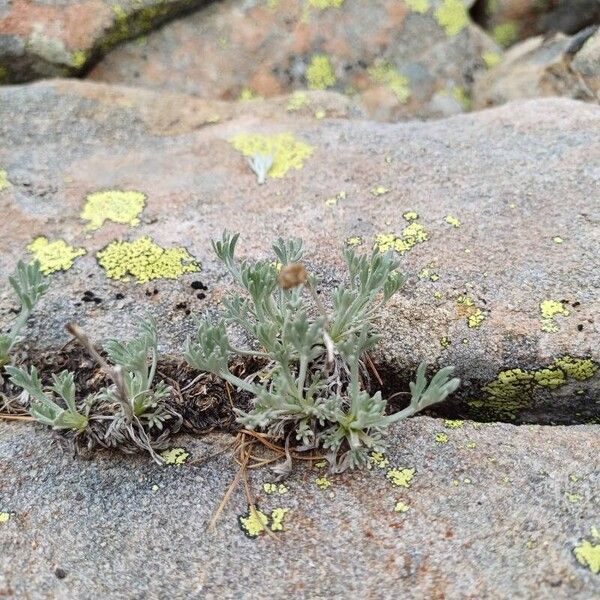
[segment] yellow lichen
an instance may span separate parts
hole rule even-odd
[[[397,501],[394,507],[394,511],[398,513],[404,513],[410,510],[410,506],[404,502],[402,501]]]
[[[467,91],[463,87],[459,86],[455,86],[451,88],[450,94],[460,105],[463,109],[467,111],[472,108],[472,101],[471,97]]]
[[[400,73],[395,66],[388,62],[378,61],[368,69],[368,74],[375,83],[387,86],[395,95],[399,102],[403,104],[407,103],[411,95],[408,78]]]
[[[309,99],[308,95],[304,92],[300,91],[295,91],[289,98],[286,110],[290,112],[298,111],[304,107],[309,105]]]
[[[536,371],[533,374],[536,383],[541,386],[551,389],[555,389],[563,385],[566,379],[565,374],[563,371],[557,368],[544,368]]]
[[[371,194],[374,196],[379,196],[384,195],[390,192],[390,188],[385,187],[385,186],[380,185],[371,189]]]
[[[322,461],[315,462],[313,466],[317,469],[322,469],[326,467],[327,467],[328,463],[326,460],[320,460]]]
[[[244,101],[260,100],[264,99],[257,93],[249,87],[244,87],[241,91],[238,97],[238,101]]]
[[[185,448],[177,447],[179,448],[171,448],[163,451],[159,454],[163,458],[165,465],[180,465],[185,463],[189,457],[189,452],[186,451]]]
[[[328,8],[337,8],[341,7],[345,0],[308,0],[308,4],[312,7],[320,10],[324,10]]]
[[[449,338],[445,336],[441,338],[440,339],[440,346],[445,349],[447,349],[451,344],[451,342]]]
[[[40,269],[44,275],[48,275],[57,271],[70,269],[73,266],[75,259],[86,254],[85,248],[76,248],[67,244],[64,240],[60,239],[50,241],[45,237],[41,236],[34,239],[26,248],[40,264]]]
[[[479,328],[485,319],[486,316],[481,309],[476,306],[472,298],[468,296],[460,296],[457,301],[457,306],[459,314],[466,317],[468,328]]]
[[[502,58],[501,54],[491,51],[487,51],[482,54],[482,58],[485,64],[486,68],[490,69],[497,65],[501,62]]]
[[[416,12],[421,14],[425,14],[430,8],[430,4],[429,0],[405,0],[406,5],[411,11]]]
[[[407,211],[402,215],[405,220],[410,222],[418,219],[419,217],[418,213],[414,211]]]
[[[564,243],[564,239],[562,237],[558,236],[554,236],[553,239],[553,240],[556,244],[560,244]]]
[[[472,441],[468,441],[465,445],[465,448],[470,449],[475,449],[476,447],[476,443]]]
[[[393,250],[401,254],[410,251],[414,246],[427,240],[428,234],[420,223],[413,222],[404,229],[400,237],[394,234],[377,234],[375,241],[375,249],[382,253]]]
[[[312,57],[311,61],[306,70],[306,78],[309,88],[315,90],[323,90],[333,86],[336,84],[336,77],[330,60],[327,55],[317,54]]]
[[[271,513],[271,526],[270,524],[271,531],[275,532],[284,530],[284,526],[283,521],[289,509],[285,508],[274,508]]]
[[[440,444],[444,444],[448,443],[449,439],[449,437],[446,433],[440,432],[442,433],[437,433],[435,437],[435,441]]]
[[[347,196],[346,192],[342,191],[343,192],[340,192],[335,196],[326,199],[325,201],[325,205],[331,207],[336,205],[340,200],[344,200]]]
[[[519,33],[519,27],[517,23],[510,21],[502,23],[495,26],[492,31],[492,36],[499,46],[507,47],[514,43],[518,39]]]
[[[8,179],[8,176],[6,171],[0,169],[0,192],[1,192],[10,187],[10,183]]]
[[[588,540],[582,540],[573,550],[576,560],[583,566],[587,567],[592,573],[596,574],[600,573],[600,543],[592,542]]]
[[[326,479],[328,478],[324,476],[323,477],[317,478],[315,479],[315,483],[319,489],[324,490],[328,489],[332,484],[331,480]]]
[[[363,244],[363,238],[359,236],[351,236],[346,239],[346,245],[349,246],[358,246]]]
[[[232,145],[245,156],[250,157],[257,155],[265,155],[273,157],[273,163],[267,174],[273,178],[281,178],[291,169],[299,170],[303,168],[305,159],[312,155],[314,149],[309,145],[296,139],[291,133],[286,133],[271,135],[252,134],[242,133],[231,139]]]
[[[389,467],[389,460],[385,457],[383,453],[379,452],[372,452],[369,458],[370,462],[377,467],[383,469]]]
[[[465,421],[457,419],[455,420],[451,419],[447,419],[445,420],[444,421],[444,426],[449,429],[457,429],[462,427]]]
[[[456,228],[460,227],[461,223],[459,219],[456,217],[452,215],[447,215],[445,218],[445,222],[450,225]]]
[[[568,356],[567,356],[554,360],[554,365],[563,371],[567,376],[580,381],[589,379],[596,373],[598,366],[590,359],[578,359]]]
[[[91,230],[95,230],[100,228],[106,220],[121,224],[126,224],[132,227],[139,225],[140,221],[139,217],[144,208],[146,200],[146,195],[138,191],[108,190],[89,194],[86,198],[86,202],[80,217],[87,222],[86,229]]]
[[[5,511],[0,511],[0,524],[2,524],[8,522],[10,518],[10,513],[9,513]]]
[[[314,114],[314,115],[316,119],[320,120],[324,119],[327,115],[326,110],[322,109],[317,109]]]
[[[570,503],[579,503],[583,498],[583,496],[579,494],[575,493],[566,493],[566,496]]]
[[[243,532],[250,538],[255,538],[265,531],[269,521],[268,516],[253,505],[249,505],[247,514],[238,516],[238,522]]]
[[[263,486],[263,490],[268,494],[280,494],[280,495],[288,493],[288,488],[284,484],[266,483]]]
[[[87,55],[85,51],[81,50],[77,50],[71,54],[70,60],[71,66],[77,69],[82,68],[85,64],[87,60]]]
[[[469,17],[467,9],[462,0],[444,0],[434,13],[434,17],[436,21],[445,31],[448,36],[454,36],[464,29],[469,24]]]
[[[415,468],[404,468],[400,469],[396,468],[393,468],[388,470],[386,474],[386,478],[390,480],[394,486],[409,488],[414,477],[415,472]]]
[[[570,315],[570,311],[564,306],[562,302],[554,300],[543,300],[539,305],[541,317],[540,324],[541,330],[548,333],[553,333],[559,331],[559,327],[554,318],[559,315],[566,317]]]

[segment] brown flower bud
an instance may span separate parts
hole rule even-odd
[[[308,277],[308,273],[303,265],[299,263],[293,263],[283,266],[279,273],[278,278],[279,285],[286,290],[305,283]]]

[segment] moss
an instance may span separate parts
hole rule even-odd
[[[139,283],[143,283],[160,278],[175,279],[186,273],[198,272],[200,267],[193,257],[182,247],[166,249],[154,243],[150,237],[144,236],[133,242],[115,240],[96,254],[98,262],[105,270],[107,277],[118,280],[126,279],[131,274]]]
[[[510,21],[499,24],[492,29],[492,36],[499,45],[505,48],[516,42],[519,36],[519,25],[515,22]]]
[[[137,191],[111,190],[96,192],[88,195],[80,218],[88,222],[85,229],[92,230],[99,229],[107,219],[120,224],[126,224],[132,227],[139,225],[140,221],[139,217],[144,209],[147,198],[145,194]]]
[[[457,303],[457,308],[460,315],[466,317],[467,324],[469,328],[479,328],[485,319],[486,316],[481,309],[477,307],[471,297],[464,295],[458,298]]]
[[[272,135],[252,134],[243,133],[235,136],[230,140],[235,149],[241,152],[244,156],[251,157],[258,154],[273,156],[273,163],[267,175],[273,178],[281,178],[291,169],[299,170],[303,168],[305,159],[311,156],[314,149],[309,145],[296,139],[291,133],[284,133]]]
[[[289,98],[286,109],[287,111],[292,112],[297,111],[309,105],[310,101],[308,96],[305,92],[297,91],[292,94]]]
[[[1,192],[9,188],[11,185],[8,179],[8,176],[6,171],[0,169],[0,192]]]
[[[407,103],[411,95],[408,78],[400,73],[395,66],[388,62],[382,61],[377,62],[368,69],[368,74],[375,83],[387,86],[393,92],[400,103],[403,104]]]
[[[430,4],[429,0],[405,0],[406,5],[411,11],[416,12],[420,14],[425,14],[430,8]]]
[[[386,478],[390,480],[392,484],[398,487],[402,487],[409,488],[414,477],[415,472],[415,468],[390,468],[386,474]]]
[[[456,35],[468,25],[469,21],[469,17],[467,9],[462,0],[443,0],[440,6],[435,10],[434,17],[439,26],[443,28],[448,36],[452,36]]]
[[[313,90],[323,90],[333,86],[336,84],[336,79],[332,64],[328,56],[323,54],[317,54],[312,57],[311,61],[306,70],[306,79],[309,88]]]
[[[583,566],[588,568],[592,573],[596,574],[600,573],[600,544],[596,541],[582,540],[573,550],[576,560]]]
[[[399,237],[394,234],[377,234],[375,241],[375,249],[383,253],[393,250],[401,254],[408,252],[418,244],[425,242],[428,238],[428,234],[421,224],[414,222],[404,228],[401,236]]]
[[[460,227],[461,223],[459,219],[452,215],[447,215],[445,218],[445,222],[453,227],[457,228]]]
[[[410,510],[410,506],[406,503],[402,501],[397,501],[394,507],[394,512],[401,513],[405,513],[409,511]]]
[[[85,248],[76,248],[71,246],[61,239],[50,241],[45,237],[41,236],[36,238],[27,246],[27,250],[39,261],[42,274],[47,275],[62,270],[66,271],[73,266],[75,259],[86,254]]]
[[[487,51],[482,54],[482,59],[487,69],[490,69],[497,65],[501,62],[502,58],[501,53],[491,51]]]
[[[176,448],[171,448],[163,451],[159,454],[163,459],[166,465],[181,465],[185,463],[188,459],[190,455],[184,448],[178,447]]]

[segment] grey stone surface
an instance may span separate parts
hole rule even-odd
[[[390,391],[403,390],[421,359],[440,365],[455,364],[463,381],[462,391],[447,405],[452,414],[536,422],[589,422],[598,419],[599,214],[597,205],[600,108],[567,100],[539,100],[437,122],[384,125],[345,117],[357,113],[347,101],[329,93],[310,97],[308,108],[288,113],[286,100],[230,104],[75,81],[59,81],[24,87],[5,87],[0,93],[0,167],[9,183],[0,194],[4,234],[0,239],[0,274],[6,277],[37,235],[64,242],[88,252],[67,271],[54,273],[50,292],[42,301],[27,331],[29,354],[60,349],[68,339],[63,325],[74,319],[97,339],[129,335],[134,316],[150,312],[159,319],[163,351],[177,355],[199,316],[231,291],[231,283],[214,257],[209,243],[225,228],[241,232],[240,254],[249,257],[267,257],[270,242],[282,234],[305,238],[308,266],[322,277],[324,293],[344,276],[339,252],[348,238],[359,237],[358,251],[369,251],[379,234],[403,235],[406,211],[416,211],[429,239],[399,257],[411,280],[385,312],[379,328],[384,338],[375,356]],[[202,264],[202,273],[142,283],[107,278],[95,255],[115,239],[134,241],[146,234],[163,248],[184,247]],[[236,133],[291,133],[314,148],[302,167],[259,187],[243,156],[228,142]],[[88,231],[80,216],[88,194],[106,189],[139,190],[148,198],[136,228],[108,221],[98,230]],[[568,356],[582,362],[577,377],[557,372],[556,360]],[[515,369],[528,370],[527,381],[497,383],[498,374]],[[14,303],[5,287],[0,298],[4,327],[9,321]],[[561,310],[554,317],[544,320],[540,304],[550,301]],[[205,299],[191,284],[196,280],[207,286]],[[333,118],[315,119],[317,106]],[[446,223],[448,215],[460,219],[459,228]],[[378,186],[390,191],[373,196]],[[330,204],[341,191],[347,197]]]
[[[389,467],[416,469],[410,487],[395,487],[382,468],[328,478],[332,485],[324,491],[314,483],[324,472],[298,464],[284,495],[265,495],[261,484],[271,479],[266,469],[251,473],[251,488],[261,510],[268,514],[275,508],[287,508],[283,531],[249,540],[238,527],[237,516],[246,512],[246,500],[241,488],[234,493],[213,534],[206,527],[234,474],[232,460],[223,452],[228,438],[214,435],[200,440],[182,437],[177,443],[189,449],[196,464],[159,468],[146,458],[99,454],[91,462],[73,458],[51,442],[51,434],[31,425],[0,423],[0,511],[10,512],[8,521],[0,523],[0,589],[4,598],[76,600],[242,598],[446,598],[519,598],[588,600],[600,594],[600,578],[576,560],[574,549],[586,541],[599,549],[590,528],[599,527],[598,426],[559,427],[463,424],[459,429],[446,429],[442,421],[419,417],[395,428],[390,440]],[[406,513],[394,512],[400,500],[410,507]],[[439,432],[448,435],[447,443],[435,442]]]

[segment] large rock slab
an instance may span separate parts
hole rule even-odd
[[[381,120],[395,120],[411,116],[439,116],[463,111],[469,108],[470,89],[475,71],[485,69],[486,60],[495,60],[497,47],[482,31],[471,23],[467,11],[470,1],[453,0],[266,0],[248,2],[224,0],[172,23],[140,40],[125,44],[108,55],[89,75],[92,79],[190,93],[205,98],[233,100],[239,97],[272,96],[304,88],[333,90],[358,95],[371,116]]]
[[[240,252],[249,258],[269,257],[269,242],[281,235],[305,238],[308,267],[322,278],[323,295],[345,276],[339,248],[348,243],[362,250],[394,248],[411,280],[384,313],[380,326],[383,339],[375,357],[388,392],[403,390],[421,359],[442,365],[456,364],[464,387],[441,411],[480,418],[537,422],[587,422],[599,419],[598,335],[600,300],[598,183],[600,107],[564,99],[537,100],[435,122],[390,125],[344,118],[355,110],[343,97],[327,94],[307,97],[308,107],[290,111],[289,99],[231,105],[73,80],[3,88],[0,92],[0,170],[4,172],[0,203],[4,221],[0,245],[0,274],[4,279],[30,248],[54,272],[52,284],[27,331],[29,354],[60,349],[68,339],[62,327],[75,319],[97,339],[129,335],[134,317],[149,312],[158,316],[165,353],[180,354],[183,340],[194,328],[194,319],[232,290],[209,245],[225,228],[241,232]],[[275,175],[262,187],[231,140],[244,147],[248,134],[267,136],[276,149]],[[0,298],[4,324],[10,319],[14,302],[6,288]]]
[[[158,467],[145,457],[125,457],[103,453],[88,461],[74,458],[50,442],[52,434],[34,426],[0,423],[0,564],[0,589],[4,598],[120,599],[165,598],[446,598],[519,598],[588,600],[600,595],[598,520],[599,471],[597,458],[599,426],[560,427],[463,424],[451,430],[440,420],[417,417],[392,430],[388,465],[332,477],[315,467],[297,465],[284,493],[266,494],[262,484],[273,481],[267,469],[251,471],[250,489],[264,516],[283,514],[283,530],[251,539],[245,536],[237,520],[248,511],[242,486],[237,488],[213,532],[207,526],[235,473],[234,462],[226,451],[229,438],[212,436],[199,440],[183,437],[176,442],[192,453],[186,465]],[[413,469],[412,478],[395,478],[392,469]]]
[[[202,4],[204,0],[108,0],[4,0],[0,5],[0,83],[26,81],[43,77],[75,75],[82,73],[93,61],[119,43],[136,37],[149,31],[166,20]]]

